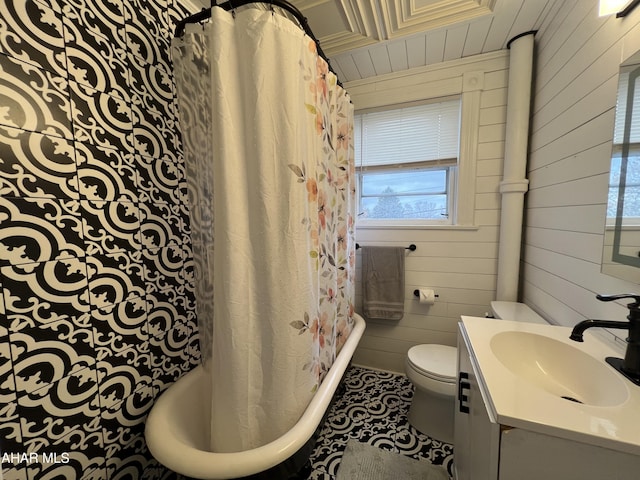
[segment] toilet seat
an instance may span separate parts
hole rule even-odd
[[[409,349],[407,359],[412,368],[420,374],[437,381],[448,383],[456,383],[457,351],[456,347],[434,344],[417,345]]]

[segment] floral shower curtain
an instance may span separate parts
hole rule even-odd
[[[184,37],[174,41],[173,52],[188,183],[196,277],[197,310],[203,363],[211,378],[211,449],[222,453],[254,448],[278,438],[297,422],[352,329],[354,283],[354,170],[352,137],[353,105],[324,60],[317,54],[315,43],[289,19],[268,9],[247,8],[231,13],[214,7],[210,23],[189,27]]]

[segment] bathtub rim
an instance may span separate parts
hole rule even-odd
[[[161,464],[178,473],[196,478],[216,480],[239,478],[265,471],[294,455],[311,437],[320,423],[347,368],[366,327],[365,319],[354,312],[354,327],[337,357],[298,422],[282,436],[269,443],[257,448],[240,452],[228,453],[218,453],[199,450],[170,435],[172,429],[170,412],[182,390],[198,379],[203,367],[199,366],[186,374],[166,390],[153,405],[145,424],[145,438],[150,452]]]

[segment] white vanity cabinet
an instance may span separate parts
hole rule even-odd
[[[456,480],[599,480],[607,479],[636,480],[640,477],[640,456],[585,443],[535,430],[535,426],[530,429],[501,423],[493,404],[487,383],[483,377],[482,366],[474,356],[471,342],[461,322],[458,334],[458,383],[455,405],[454,446],[454,473]],[[601,428],[607,428],[604,422]]]
[[[481,390],[481,378],[477,372],[477,368],[472,360],[465,336],[459,331],[458,338],[458,381],[455,405],[454,428],[454,472],[457,480],[494,480],[498,478],[499,437],[500,427],[490,415]]]

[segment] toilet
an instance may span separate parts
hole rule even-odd
[[[424,344],[415,346],[409,349],[405,363],[405,373],[414,386],[414,394],[408,416],[409,423],[419,431],[433,438],[448,443],[453,443],[454,408],[457,383],[456,375],[457,365],[457,348],[452,346],[433,344]],[[494,319],[506,319],[531,323],[548,324],[545,320],[523,303],[499,301],[493,301],[491,305]]]

